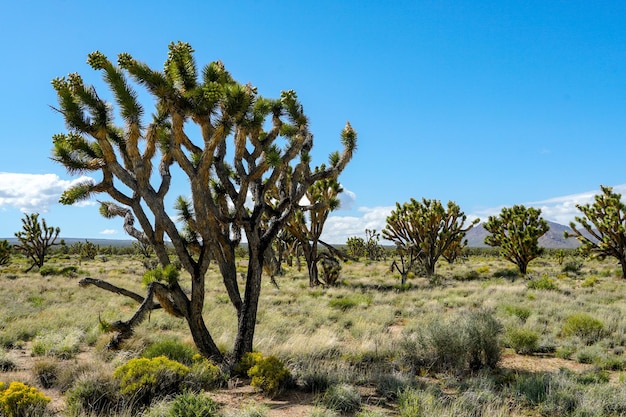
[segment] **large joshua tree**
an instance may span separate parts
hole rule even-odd
[[[114,201],[101,203],[101,213],[107,217],[120,216],[124,218],[125,230],[135,238],[152,246],[163,269],[170,264],[165,242],[169,240],[184,269],[192,279],[189,295],[182,289],[176,274],[165,274],[169,280],[151,282],[144,297],[95,279],[84,279],[82,284],[91,284],[132,297],[142,304],[131,319],[113,324],[118,333],[112,344],[117,344],[132,334],[132,330],[152,308],[162,307],[186,320],[195,343],[201,354],[218,362],[226,361],[214,342],[203,317],[205,277],[211,258],[218,262],[224,286],[238,317],[238,329],[233,351],[233,363],[252,349],[265,255],[273,240],[293,214],[300,209],[299,203],[311,185],[317,181],[338,176],[349,162],[356,147],[356,134],[348,122],[342,132],[343,152],[332,153],[326,169],[313,172],[309,167],[313,137],[308,128],[308,120],[294,91],[284,91],[278,99],[261,98],[254,86],[237,83],[220,61],[207,64],[199,74],[189,43],[171,43],[163,71],[158,71],[124,53],[119,55],[116,65],[100,52],[89,54],[88,63],[93,69],[101,71],[119,109],[118,119],[112,113],[112,107],[76,74],[53,80],[59,101],[58,111],[64,116],[69,132],[54,136],[53,158],[73,173],[101,172],[101,180],[80,184],[66,191],[61,198],[62,203],[71,204],[101,193],[107,193]],[[247,239],[249,258],[243,294],[237,283],[235,250],[244,231]],[[189,189],[172,204],[181,224],[172,219],[167,197],[171,198],[173,172],[186,176]],[[150,121],[144,120],[144,109],[135,90],[136,85],[143,87],[153,98],[156,109]]]
[[[465,235],[480,219],[475,220],[465,227],[466,216],[457,204],[450,200],[445,208],[439,200],[422,199],[422,202],[412,199],[402,205],[396,202],[396,207],[387,218],[383,234],[384,238],[395,243],[401,253],[406,254],[409,259],[413,258],[422,265],[427,276],[430,277],[434,275],[436,263],[450,246],[463,239]]]
[[[575,237],[581,244],[584,251],[591,253],[601,259],[611,257],[616,258],[622,269],[622,277],[626,278],[626,206],[621,199],[621,194],[613,192],[612,187],[601,186],[601,194],[595,195],[593,204],[578,205],[576,206],[584,215],[575,217],[575,222],[569,223],[573,233],[565,233],[565,237]],[[581,225],[582,230],[575,224]]]
[[[510,208],[503,208],[499,216],[490,216],[483,227],[491,234],[483,240],[487,245],[500,248],[501,255],[511,262],[517,265],[521,274],[526,275],[529,262],[541,255],[544,250],[538,243],[540,237],[544,235],[549,229],[547,222],[541,217],[541,210],[531,207],[527,208],[522,205],[515,205]]]

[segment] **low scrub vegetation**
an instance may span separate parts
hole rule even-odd
[[[291,389],[310,397],[309,416],[485,416],[532,415],[615,416],[625,414],[624,373],[626,366],[626,281],[618,278],[614,262],[570,257],[585,264],[576,271],[566,271],[555,257],[544,256],[533,262],[525,279],[495,253],[474,251],[459,263],[437,265],[438,283],[418,274],[409,276],[406,284],[399,287],[387,261],[345,262],[337,286],[309,289],[307,273],[285,265],[285,275],[276,277],[278,288],[267,280],[263,289],[255,341],[256,352],[247,354],[236,369],[223,369],[197,354],[184,321],[155,309],[118,352],[104,349],[112,335],[104,331],[122,317],[130,317],[137,305],[133,300],[77,286],[82,274],[129,286],[138,293],[144,291],[142,257],[108,254],[107,261],[81,259],[79,254],[52,255],[45,267],[58,271],[80,263],[79,277],[56,274],[41,276],[40,271],[26,272],[27,259],[12,257],[10,265],[0,270],[0,302],[4,307],[0,322],[0,376],[5,392],[12,382],[21,382],[42,394],[44,389],[59,397],[63,415],[74,416],[269,416],[269,408],[244,401],[224,405],[213,392],[251,384],[255,398],[279,398]],[[211,320],[217,345],[228,356],[237,324],[219,282],[219,272],[214,264],[207,279],[205,316]],[[542,369],[539,360],[560,357],[575,371]],[[12,378],[26,365],[15,360],[17,352],[28,352],[28,376],[16,381]],[[176,278],[185,292],[190,288],[189,277],[182,273]],[[28,415],[50,415],[49,405],[30,410]],[[510,360],[520,364],[511,369]]]

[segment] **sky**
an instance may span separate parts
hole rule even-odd
[[[331,152],[342,148],[338,137],[347,120],[358,133],[358,150],[340,178],[343,187],[342,206],[328,219],[322,239],[330,243],[344,243],[350,236],[365,236],[365,229],[381,230],[395,204],[422,198],[456,202],[470,218],[497,215],[503,207],[519,204],[541,208],[544,218],[566,225],[580,214],[575,205],[590,203],[602,184],[626,193],[626,1],[376,1],[360,0],[326,1],[116,1],[25,0],[0,2],[0,123],[0,238],[14,237],[25,213],[38,212],[50,225],[60,227],[62,238],[127,239],[120,220],[100,217],[95,200],[67,207],[57,202],[64,189],[81,179],[50,159],[53,134],[67,132],[62,116],[52,109],[58,103],[50,80],[76,71],[106,97],[101,75],[86,65],[87,54],[98,49],[113,61],[124,51],[155,68],[162,68],[171,41],[191,43],[199,67],[220,59],[238,82],[253,83],[265,97],[279,97],[281,90],[295,89],[309,119],[314,138],[313,165],[324,163]],[[152,103],[145,101],[148,115]]]

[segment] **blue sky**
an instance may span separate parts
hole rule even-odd
[[[57,203],[60,192],[77,179],[49,159],[53,134],[66,131],[61,116],[51,109],[57,102],[50,80],[76,71],[105,94],[99,75],[85,64],[87,54],[98,49],[114,60],[118,53],[127,52],[157,68],[162,68],[170,41],[187,41],[194,47],[199,66],[220,58],[237,81],[255,84],[263,96],[278,97],[281,90],[295,89],[308,115],[315,138],[313,164],[325,162],[328,154],[339,147],[339,133],[348,119],[359,134],[358,151],[340,179],[345,189],[342,208],[330,217],[323,239],[343,244],[348,236],[363,235],[366,228],[381,230],[394,203],[422,197],[457,202],[466,214],[484,219],[507,205],[524,204],[542,208],[545,218],[566,224],[578,213],[574,204],[588,202],[603,183],[625,193],[626,119],[626,1],[325,1],[179,1],[106,1],[26,1],[0,3],[1,79],[0,237],[12,237],[21,227],[23,212],[38,212],[65,237],[126,239],[120,221],[101,218],[94,202],[69,208]]]

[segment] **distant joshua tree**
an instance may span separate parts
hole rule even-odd
[[[549,226],[545,220],[540,217],[542,210],[531,207],[527,208],[522,205],[516,205],[511,208],[503,208],[499,216],[490,216],[483,227],[491,234],[485,238],[485,243],[490,246],[499,247],[501,255],[508,260],[517,265],[521,274],[526,275],[529,262],[538,257],[544,252],[544,248],[538,246],[538,240],[549,230]]]
[[[19,242],[14,248],[32,260],[32,265],[25,271],[27,272],[36,267],[40,268],[44,265],[46,256],[51,247],[57,244],[56,240],[60,232],[60,227],[48,227],[44,218],[42,218],[40,223],[38,213],[34,213],[29,215],[25,215],[22,221],[23,226],[21,231],[14,233]]]
[[[396,202],[396,208],[387,218],[387,223],[383,231],[384,238],[393,242],[402,248],[402,252],[410,257],[415,256],[417,261],[424,269],[428,277],[434,276],[436,261],[451,247],[462,241],[465,235],[474,225],[478,223],[479,219],[474,220],[469,226],[464,227],[467,216],[460,210],[458,205],[451,201],[444,207],[439,200],[422,199],[422,202],[413,199],[402,205]]]

